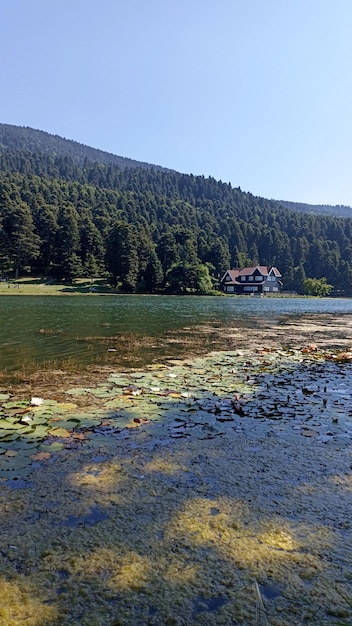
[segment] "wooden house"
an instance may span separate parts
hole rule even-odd
[[[225,293],[244,294],[253,294],[276,293],[280,292],[282,285],[281,281],[282,275],[276,267],[271,267],[260,265],[254,267],[238,268],[227,270],[221,280],[220,283]]]

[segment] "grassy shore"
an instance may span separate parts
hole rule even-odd
[[[6,281],[0,282],[0,295],[75,295],[90,294],[115,294],[116,290],[112,288],[107,279],[89,278],[76,278],[72,284],[61,283],[53,280],[47,280],[43,278],[32,278],[21,278],[17,280]]]
[[[48,295],[52,296],[69,295],[112,295],[121,294],[118,288],[113,288],[107,278],[90,278],[84,277],[75,279],[71,284],[64,283],[53,280],[40,277],[29,277],[6,281],[0,281],[0,295]],[[201,295],[218,296],[229,298],[248,298],[250,295],[236,294],[227,294],[219,290],[214,290],[208,294],[201,294]],[[287,293],[270,293],[265,294],[265,298],[308,297],[313,297],[299,295],[287,292]],[[199,295],[191,291],[186,295]],[[173,295],[168,293],[164,295]]]

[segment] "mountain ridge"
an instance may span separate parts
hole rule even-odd
[[[314,204],[314,205],[306,203],[281,200],[272,200],[276,203],[282,207],[288,208],[288,209],[304,213],[308,213],[318,215],[331,215],[337,217],[352,217],[352,207],[348,205],[342,205]]]
[[[52,156],[70,156],[77,165],[83,165],[86,159],[91,162],[106,165],[115,164],[121,169],[140,167],[144,169],[153,169],[157,171],[174,172],[175,170],[166,167],[121,156],[66,138],[26,126],[19,126],[10,124],[0,123],[0,154],[12,151],[26,151],[34,153],[43,153]],[[352,217],[352,207],[344,205],[314,205],[307,203],[271,199],[271,201],[279,206],[300,212],[318,215],[331,215],[337,217]]]
[[[28,151],[28,152],[49,154],[51,156],[65,155],[69,156],[79,165],[83,165],[86,158],[90,161],[108,165],[113,164],[118,165],[121,169],[138,167],[149,169],[172,171],[159,165],[149,163],[135,160],[131,158],[119,156],[97,148],[94,148],[85,144],[40,130],[29,127],[0,123],[0,153],[4,153],[8,151]]]

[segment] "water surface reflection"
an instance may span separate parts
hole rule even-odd
[[[195,297],[121,296],[64,296],[60,297],[42,296],[3,296],[0,300],[0,370],[3,376],[10,376],[19,371],[30,372],[43,367],[67,367],[77,369],[96,364],[110,364],[116,367],[139,367],[156,359],[175,358],[189,353],[224,348],[232,348],[241,343],[241,338],[256,337],[259,342],[264,335],[264,329],[273,329],[273,340],[277,333],[277,328],[288,324],[292,326],[304,316],[318,320],[319,316],[323,316],[327,330],[331,321],[342,320],[352,313],[352,300],[344,299]]]

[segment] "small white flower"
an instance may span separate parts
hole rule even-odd
[[[20,419],[21,423],[31,424],[33,420],[32,419],[31,417],[27,416],[24,417]]]
[[[31,400],[31,405],[34,406],[41,406],[43,404],[44,400],[43,398],[37,397],[32,397]]]

